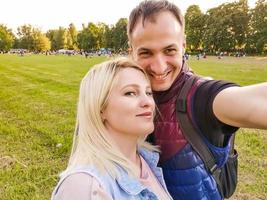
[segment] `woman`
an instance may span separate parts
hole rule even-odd
[[[52,200],[64,200],[77,199],[81,200],[96,199],[116,200],[131,199],[155,199],[166,200],[171,198],[167,191],[162,175],[161,169],[157,167],[158,158],[157,149],[151,145],[145,142],[145,137],[154,130],[153,117],[155,106],[149,81],[144,71],[131,61],[125,58],[121,59],[110,61],[94,66],[83,79],[80,86],[80,92],[78,106],[76,134],[75,132],[72,152],[67,169],[61,175],[61,179],[52,194]]]

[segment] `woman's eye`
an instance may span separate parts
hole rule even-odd
[[[134,92],[126,92],[125,95],[128,96],[135,96],[137,94]]]
[[[149,96],[153,96],[153,93],[151,92],[147,92],[145,93]]]

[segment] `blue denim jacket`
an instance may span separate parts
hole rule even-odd
[[[58,189],[64,180],[69,176],[76,173],[86,173],[92,176],[98,180],[101,185],[110,195],[114,200],[147,200],[145,199],[152,200],[158,200],[155,194],[149,189],[145,186],[140,183],[137,179],[128,175],[127,172],[120,168],[118,168],[120,172],[120,177],[115,180],[110,176],[106,175],[100,174],[96,168],[92,167],[81,167],[70,171],[65,171],[61,173],[59,182],[52,193],[51,200],[53,200],[56,193]],[[161,168],[157,167],[157,162],[158,164],[159,157],[158,153],[152,152],[145,149],[139,149],[140,154],[148,164],[158,181],[162,186],[167,193],[171,200],[172,199],[167,191],[165,183],[163,177]]]

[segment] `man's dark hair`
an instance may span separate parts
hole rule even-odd
[[[166,11],[168,11],[172,13],[180,24],[184,31],[184,19],[182,14],[179,8],[174,4],[166,0],[144,0],[135,8],[134,8],[130,14],[128,23],[127,30],[128,39],[130,40],[130,37],[133,31],[138,20],[139,20],[141,17],[143,26],[146,20],[150,20],[149,21],[154,23],[156,14]]]

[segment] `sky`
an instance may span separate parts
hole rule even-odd
[[[108,24],[115,24],[121,18],[128,18],[130,11],[142,0],[5,0],[0,2],[0,24],[3,24],[14,31],[18,27],[25,24],[30,24],[37,28],[41,29],[44,32],[50,29],[55,29],[60,26],[67,27],[71,23],[73,23],[79,31],[83,23],[94,22],[92,23],[102,22]],[[184,14],[189,6],[195,4],[199,5],[202,11],[205,12],[210,8],[212,8],[227,2],[234,2],[234,0],[214,0],[210,1],[206,0],[168,0],[174,3],[181,9]],[[250,7],[254,7],[256,0],[248,0]]]

